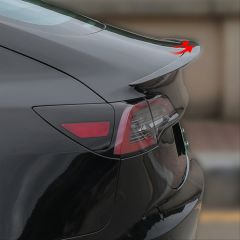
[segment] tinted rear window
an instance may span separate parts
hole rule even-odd
[[[0,0],[0,16],[7,17],[7,18],[27,23],[45,26],[52,26],[64,23],[69,21],[73,19],[78,19],[90,25],[90,26],[94,26],[104,28],[104,25],[99,22],[83,16],[75,14],[71,12],[55,7],[41,1],[33,0],[26,1],[22,0]]]

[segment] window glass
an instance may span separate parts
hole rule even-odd
[[[6,17],[15,20],[27,23],[46,26],[52,26],[64,23],[74,19],[78,19],[86,23],[90,26],[94,26],[104,28],[104,25],[99,22],[83,16],[75,14],[71,12],[50,5],[41,1],[33,0],[0,0],[0,16]]]

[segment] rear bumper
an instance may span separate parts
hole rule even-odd
[[[170,198],[163,204],[159,205],[152,209],[150,213],[138,222],[126,235],[120,239],[123,240],[132,239],[145,240],[164,240],[168,239],[175,240],[187,240],[194,239],[197,227],[198,219],[201,208],[201,205],[204,187],[204,179],[202,171],[198,164],[195,160],[192,160],[189,175],[184,185],[175,195]]]
[[[121,218],[121,214],[113,215],[112,219],[108,226],[98,233],[90,236],[78,239],[97,240],[171,240],[191,240],[195,238],[199,214],[201,209],[202,198],[204,189],[204,179],[202,171],[196,160],[192,160],[188,177],[183,187],[163,203],[156,204],[147,214],[143,215],[139,214],[139,220],[134,224],[127,228],[128,224],[125,223],[128,222],[130,216],[126,217],[124,222]],[[136,200],[136,205],[139,203]],[[124,212],[122,207],[122,212]]]
[[[196,232],[198,220],[201,208],[202,199],[204,188],[204,179],[202,171],[198,164],[195,160],[191,160],[191,166],[188,178],[183,188],[176,193],[171,199],[164,204],[158,207],[158,212],[160,219],[154,223],[148,231],[144,239],[167,240],[169,239],[174,240],[186,240],[195,239]]]
[[[196,238],[196,232],[198,223],[198,219],[201,207],[201,203],[199,203],[193,208],[192,208],[190,213],[185,217],[183,221],[178,224],[177,226],[167,233],[159,238],[159,240],[192,240]]]

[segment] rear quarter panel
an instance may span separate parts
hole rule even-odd
[[[45,65],[4,48],[0,47],[0,171],[0,239],[9,240],[19,239],[24,240],[44,240],[81,235],[99,230],[107,224],[110,218],[114,200],[119,161],[114,161],[100,157],[90,152],[55,129],[38,116],[32,109],[35,106],[67,104],[102,103],[103,100],[82,84],[68,76]]]

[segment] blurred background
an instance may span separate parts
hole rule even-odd
[[[183,37],[190,38],[199,42],[202,48],[202,53],[199,59],[187,67],[184,73],[185,82],[190,94],[190,104],[184,120],[184,127],[186,128],[192,149],[205,171],[206,181],[206,187],[203,208],[198,231],[198,240],[204,240],[218,239],[227,240],[240,239],[240,107],[240,0],[46,0],[49,2],[59,4],[71,10],[77,11],[109,24],[115,25],[138,33],[159,38],[170,37]]]

